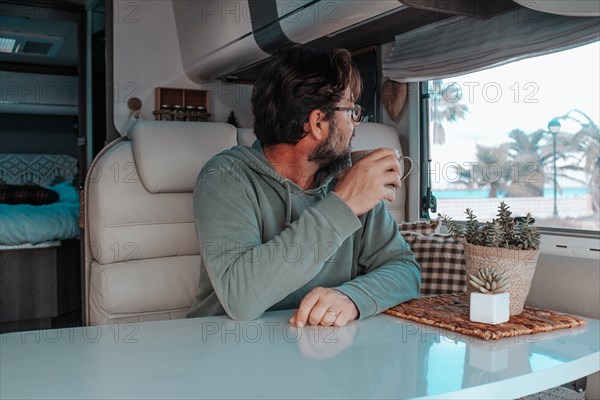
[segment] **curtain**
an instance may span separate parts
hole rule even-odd
[[[600,17],[570,17],[544,13],[522,8],[518,8],[507,13],[485,20],[462,17],[456,17],[422,27],[396,37],[395,42],[383,66],[384,75],[397,82],[414,82],[451,77],[498,66],[522,59],[551,53],[594,42],[600,39]]]

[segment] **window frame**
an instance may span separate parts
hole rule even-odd
[[[430,153],[432,140],[430,128],[430,93],[429,89],[431,80],[418,82],[419,106],[418,110],[419,128],[418,142],[419,154],[419,159],[422,173],[419,179],[419,203],[418,207],[419,211],[419,218],[424,219],[431,219],[430,211],[437,214],[437,202],[434,189],[433,189],[430,165],[433,160]],[[543,237],[551,237],[572,238],[590,240],[584,247],[593,252],[600,252],[600,230],[579,229],[550,227],[546,226],[539,226],[538,228]],[[567,248],[570,246],[556,243],[556,248]],[[454,220],[460,227],[465,221],[463,220]],[[437,218],[436,214],[433,218]],[[597,254],[594,258],[598,258]]]

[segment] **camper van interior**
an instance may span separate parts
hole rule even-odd
[[[600,2],[593,0],[452,0],[0,0],[0,398],[453,398],[600,399]],[[309,49],[348,49],[362,79],[361,114],[352,138],[352,150],[390,148],[412,160],[410,171],[391,201],[382,200],[421,268],[421,292],[418,298],[342,327],[289,325],[294,310],[270,310],[246,322],[226,315],[186,318],[202,283],[202,258],[217,249],[199,239],[193,209],[199,174],[215,155],[235,146],[252,146],[256,139],[251,99],[258,78],[275,52],[295,42]],[[500,324],[473,322],[473,307],[471,267],[505,268],[499,252],[472,258],[472,247],[494,248],[489,235],[477,247],[452,235],[458,229],[493,229],[501,201],[511,207],[513,231],[522,232],[529,212],[541,237],[532,256],[512,255],[521,262],[511,274],[510,301],[524,278],[523,309]],[[336,255],[338,243],[285,246],[285,259]]]

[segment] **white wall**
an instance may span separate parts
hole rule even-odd
[[[211,121],[226,121],[230,111],[234,110],[241,127],[252,127],[253,121],[250,105],[250,98],[252,86],[246,85],[226,84],[220,81],[197,84],[188,79],[183,70],[173,8],[171,0],[147,0],[136,2],[121,0],[115,0],[113,10],[114,48],[114,120],[116,129],[123,134],[128,124],[129,112],[126,102],[131,97],[138,97],[143,101],[142,117],[149,120],[154,118],[152,114],[154,107],[154,87],[163,87],[199,89],[209,90],[209,109],[212,114]],[[210,40],[210,38],[199,38],[199,40]]]

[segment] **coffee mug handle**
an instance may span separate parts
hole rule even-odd
[[[410,166],[408,169],[404,169],[404,173],[400,180],[403,181],[406,179],[413,169],[414,164],[412,159],[408,156],[402,156],[398,158],[398,162],[399,161],[407,160]]]

